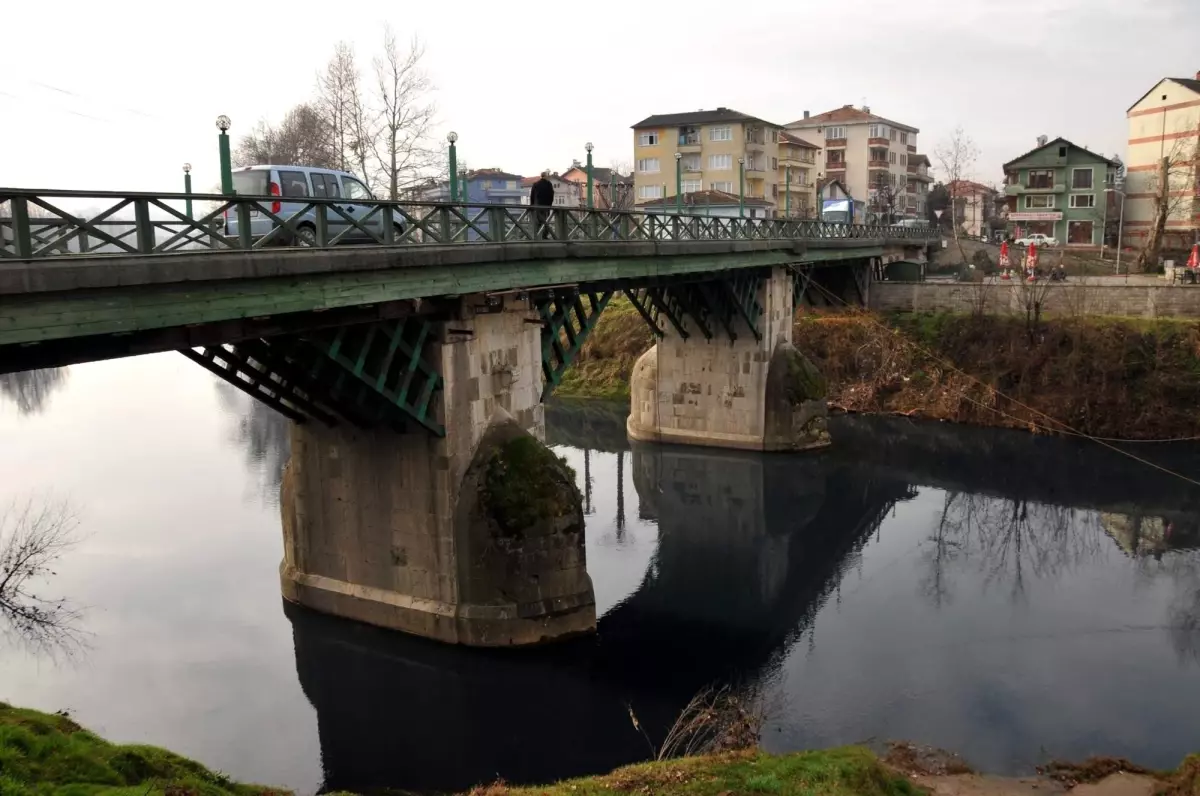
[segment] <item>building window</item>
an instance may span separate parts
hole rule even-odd
[[[771,166],[772,170],[778,170],[778,159],[774,157],[772,157],[771,161],[772,165]]]
[[[658,199],[663,197],[663,188],[659,185],[644,185],[639,187],[639,199]]]
[[[660,171],[660,162],[658,158],[647,158],[637,160],[637,171],[645,173],[656,173]]]
[[[908,134],[904,132],[900,132],[900,143],[907,144],[908,140]]]
[[[1045,209],[1054,207],[1054,195],[1025,195],[1025,209]]]
[[[1070,208],[1095,208],[1095,194],[1074,194],[1070,196]]]
[[[901,161],[901,165],[907,166],[908,162],[907,155],[902,153],[900,157],[901,158],[900,163]]]
[[[896,141],[897,139],[897,132],[895,129],[891,129],[890,132],[890,140],[892,141]]]
[[[1067,226],[1067,244],[1080,244],[1089,245],[1093,243],[1093,222],[1089,220],[1087,221],[1068,221]]]
[[[657,131],[654,132],[640,133],[638,142],[639,146],[657,146],[659,142],[659,135]]]
[[[681,184],[681,189],[684,194],[697,192],[702,190],[702,181],[698,180],[683,180]]]
[[[869,128],[869,137],[874,138],[888,138],[888,129],[886,125],[880,124],[871,124]],[[844,135],[836,137],[845,137]],[[842,128],[834,128],[838,130]]]
[[[713,170],[728,170],[732,169],[732,154],[715,154],[709,156],[709,168]]]
[[[681,161],[681,166],[683,171],[692,172],[701,171],[701,155],[691,154],[693,155],[684,155]]]
[[[889,152],[889,156],[888,157],[889,163],[893,165],[897,163],[897,153],[893,152]]]
[[[709,131],[709,140],[715,142],[732,140],[732,128],[729,126],[721,126],[717,127],[711,127]]]
[[[834,127],[829,127],[825,128],[825,137],[827,140],[838,139],[846,139],[846,128],[843,126],[836,126]]]
[[[732,181],[717,181],[710,183],[710,187],[712,190],[727,193],[733,193],[733,185]]]
[[[698,127],[692,126],[679,127],[679,146],[697,145],[701,143],[700,131]]]
[[[1029,170],[1026,187],[1036,189],[1049,189],[1053,187],[1054,183],[1054,170]]]
[[[871,162],[886,162],[888,154],[887,150],[879,148],[873,148],[869,150],[869,157]]]
[[[827,150],[826,154],[827,156],[827,165],[840,165],[845,163],[845,154],[843,150]]]
[[[1072,170],[1072,190],[1090,190],[1093,186],[1093,170],[1090,168],[1076,168]]]

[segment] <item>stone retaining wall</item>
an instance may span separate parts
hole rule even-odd
[[[982,311],[991,314],[1024,313],[1026,305],[1035,300],[1040,302],[1043,315],[1078,315],[1087,314],[1151,318],[1156,317],[1200,318],[1200,286],[1115,284],[1097,284],[1073,280],[1064,284],[987,282],[983,283],[937,282],[874,282],[870,288],[870,308],[883,311],[920,312],[968,312]]]

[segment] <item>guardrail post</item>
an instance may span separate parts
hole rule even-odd
[[[249,250],[253,248],[253,239],[251,225],[250,207],[245,200],[236,202],[235,211],[238,222],[238,232],[239,248]]]
[[[134,199],[136,245],[138,253],[153,253],[156,245],[154,229],[149,216],[149,202],[145,199]]]
[[[33,254],[33,243],[29,221],[28,206],[28,200],[24,197],[15,197],[10,200],[10,211],[12,215],[12,229],[14,249],[16,256],[22,258],[31,258]]]
[[[488,239],[492,242],[504,242],[507,238],[507,213],[500,207],[489,207],[487,212],[488,218]]]
[[[554,215],[554,220],[555,236],[560,241],[566,241],[568,228],[567,219],[567,212],[556,209],[550,210]]]
[[[322,203],[318,203],[314,205],[315,243],[317,247],[324,247],[328,245],[328,206]]]
[[[89,248],[89,237],[86,230],[79,230],[76,234],[79,247],[79,253],[87,253]]]
[[[383,226],[382,234],[382,238],[385,245],[390,245],[395,243],[394,214],[392,205],[384,205],[381,209],[382,222]]]
[[[449,207],[444,205],[439,208],[438,217],[438,223],[440,227],[437,242],[445,244],[451,242],[450,238],[451,230],[451,219]]]

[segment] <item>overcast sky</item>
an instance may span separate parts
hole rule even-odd
[[[192,162],[198,191],[219,182],[214,117],[229,114],[235,136],[311,97],[316,74],[339,39],[352,43],[365,70],[380,46],[382,21],[390,22],[401,37],[419,35],[427,45],[426,67],[437,87],[438,135],[458,131],[462,156],[472,167],[498,166],[524,174],[566,167],[594,141],[597,166],[632,160],[630,125],[651,114],[727,106],[779,123],[851,103],[920,129],[920,150],[929,153],[960,124],[982,150],[973,177],[986,183],[1000,181],[1000,164],[1034,146],[1036,135],[1063,136],[1102,153],[1124,155],[1125,110],[1163,76],[1193,76],[1200,68],[1200,19],[1191,0],[1006,0],[852,0],[759,5],[700,0],[683,3],[625,2],[384,2],[187,3],[60,0],[56,3],[5,2],[0,30],[0,186],[118,190],[181,190],[181,164]]]

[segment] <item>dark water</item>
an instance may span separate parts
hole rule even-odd
[[[552,406],[547,435],[575,467],[586,496],[588,561],[602,615],[597,637],[538,651],[482,652],[449,648],[284,606],[279,596],[278,475],[286,454],[286,424],[181,357],[166,355],[75,367],[69,373],[0,381],[0,501],[65,496],[78,513],[83,538],[65,557],[45,592],[69,597],[81,610],[86,647],[71,655],[31,651],[9,633],[0,652],[0,700],[72,714],[111,739],[162,744],[237,777],[310,791],[371,788],[454,789],[493,779],[536,781],[607,769],[648,755],[647,740],[632,726],[630,709],[656,743],[692,695],[709,683],[757,684],[773,709],[764,743],[772,751],[901,738],[952,748],[986,771],[1025,772],[1049,756],[1124,755],[1151,766],[1169,766],[1200,745],[1200,489],[1097,447],[999,432],[881,420],[834,423],[835,450],[819,456],[761,456],[626,444],[619,410]],[[1200,449],[1137,446],[1137,453],[1198,477]]]

